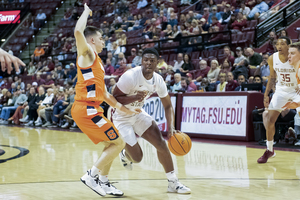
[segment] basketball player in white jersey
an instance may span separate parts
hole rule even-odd
[[[300,96],[296,93],[298,86],[296,76],[296,71],[293,66],[289,64],[288,59],[290,40],[288,37],[283,36],[278,39],[276,46],[278,52],[269,57],[268,62],[270,69],[270,76],[268,77],[268,81],[266,89],[264,96],[264,105],[268,111],[266,115],[264,115],[263,119],[266,130],[267,142],[267,149],[263,155],[256,161],[259,163],[266,163],[269,158],[276,155],[273,148],[273,138],[275,134],[275,123],[280,113],[284,108],[287,102],[293,101],[296,102],[300,102]],[[276,89],[274,94],[270,103],[269,102],[269,94],[276,82]],[[277,76],[277,84],[276,81],[276,74]]]
[[[190,189],[179,182],[175,174],[174,169],[173,162],[168,148],[157,125],[150,115],[148,115],[144,110],[140,113],[129,117],[118,111],[113,115],[113,122],[126,143],[125,149],[119,154],[123,165],[127,170],[132,170],[132,163],[138,163],[142,160],[143,154],[140,146],[137,141],[136,134],[142,137],[154,146],[157,150],[157,155],[160,162],[163,166],[168,180],[168,192],[187,194],[191,193]],[[174,127],[174,113],[170,98],[168,94],[166,85],[162,77],[158,74],[155,71],[157,67],[159,54],[154,48],[148,48],[143,51],[142,58],[142,66],[138,66],[125,72],[120,78],[114,90],[113,95],[120,103],[133,110],[138,108],[142,109],[145,100],[153,93],[157,93],[161,100],[165,110],[168,128],[168,137],[171,137],[176,131]]]

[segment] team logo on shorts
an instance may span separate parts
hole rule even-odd
[[[105,133],[110,140],[114,140],[118,138],[119,136],[116,132],[113,127],[111,127],[106,131],[105,132]]]

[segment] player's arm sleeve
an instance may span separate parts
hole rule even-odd
[[[163,98],[167,96],[168,94],[168,92],[167,87],[162,77],[160,75],[158,79],[157,89],[157,93],[160,98]]]
[[[117,86],[120,90],[122,92],[125,94],[129,94],[131,89],[134,87],[135,83],[134,84],[135,77],[133,77],[133,73],[130,72],[132,71],[128,71],[124,73],[120,78],[117,83]]]

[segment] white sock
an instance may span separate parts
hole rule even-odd
[[[108,182],[108,175],[100,175],[99,177],[100,181],[104,183],[104,182]]]
[[[272,152],[273,152],[273,141],[267,141],[267,149]]]
[[[173,181],[177,179],[176,175],[174,171],[173,171],[166,173],[166,175],[168,180],[172,180]]]
[[[99,173],[100,170],[96,167],[94,165],[91,169],[91,176],[95,177],[94,176]]]

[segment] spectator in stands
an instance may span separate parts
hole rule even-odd
[[[20,103],[22,103],[26,102],[27,98],[28,97],[24,94],[22,94],[20,90],[17,90],[13,95],[12,103],[10,105],[3,107],[2,108],[1,114],[0,117],[0,124],[8,124],[8,120],[11,112],[15,112],[15,111]]]
[[[275,31],[271,31],[269,34],[269,38],[268,45],[266,50],[267,54],[268,52],[270,56],[272,54],[275,52],[274,46],[274,42],[276,39],[276,35]]]
[[[140,0],[137,5],[137,9],[140,9],[146,7],[148,4],[147,0]]]
[[[190,86],[190,82],[187,77],[182,77],[181,80],[181,87],[180,92],[189,92],[196,91],[196,89]]]
[[[12,94],[11,93],[8,89],[4,88],[2,91],[2,96],[0,100],[0,107],[2,108],[3,106],[7,106],[8,104],[8,100],[12,98]]]
[[[255,71],[254,75],[258,75],[263,78],[267,78],[270,74],[270,71],[268,63],[269,55],[266,53],[264,53],[263,56],[263,60],[259,66],[258,66],[256,71]]]
[[[243,16],[241,12],[240,11],[237,15],[237,17],[236,21],[234,21],[231,25],[232,30],[230,30],[234,33],[237,33],[242,34],[242,31],[245,26],[246,28],[247,22],[247,21]]]
[[[222,63],[220,73],[225,73],[226,74],[231,71],[232,67],[231,68],[231,64],[226,58],[223,62],[223,65]]]
[[[14,93],[17,89],[16,84],[15,83],[11,83],[11,88],[9,88],[9,92],[13,94],[14,94]]]
[[[200,69],[199,71],[198,69],[195,76],[197,77],[196,80],[197,82],[201,82],[204,77],[207,77],[207,75],[210,69],[211,68],[207,66],[207,61],[203,60],[202,59],[199,63]]]
[[[166,62],[164,61],[164,57],[160,56],[158,61],[157,68],[159,70],[163,67],[167,68],[168,66]]]
[[[41,126],[42,124],[42,119],[45,119],[46,121],[45,110],[47,108],[51,106],[49,105],[51,105],[53,101],[52,101],[54,97],[53,89],[52,88],[48,88],[47,90],[47,94],[46,92],[45,97],[42,102],[39,106],[37,110],[38,117],[36,121],[34,122],[35,126]]]
[[[237,65],[234,69],[233,71],[232,69],[232,73],[234,77],[234,79],[237,79],[239,74],[243,74],[245,78],[247,78],[249,73],[249,63],[247,59],[245,59],[238,64],[240,65]]]
[[[217,18],[217,21],[220,21],[222,18],[221,14],[217,12],[217,7],[216,6],[212,8],[212,12],[209,16],[208,19],[208,23],[211,24],[213,23],[212,18],[215,17]]]
[[[110,59],[106,59],[106,64],[104,70],[105,68],[105,75],[112,75],[114,72],[114,68],[111,64],[111,63]]]
[[[137,49],[133,48],[131,50],[131,57],[130,55],[127,59],[128,63],[132,63],[133,60],[136,56],[136,50]]]
[[[123,53],[123,55],[126,51],[126,49],[123,45],[122,47],[123,43],[122,45],[122,40],[119,40],[119,46],[118,44],[113,54],[115,57],[118,57],[118,54]]]
[[[226,81],[226,75],[225,73],[221,73],[220,72],[219,77],[220,82],[217,86],[216,92],[225,92],[227,82]]]
[[[199,29],[200,33],[205,34],[203,33],[207,33],[210,26],[206,23],[206,19],[205,18],[201,18],[199,24]]]
[[[47,89],[53,87],[55,84],[53,80],[51,75],[49,74],[48,73],[47,78],[45,82],[42,86]]]
[[[127,62],[125,57],[123,53],[119,53],[118,56],[118,62],[116,66],[116,68],[118,68],[122,65],[126,65]]]
[[[54,58],[54,63],[55,67],[62,66],[62,63],[57,59],[59,58]]]
[[[205,19],[206,22],[208,22],[208,19],[210,15],[209,9],[207,6],[205,9],[204,7],[204,12],[202,16],[202,19]]]
[[[257,4],[254,7],[250,12],[248,16],[246,17],[250,20],[255,18],[253,17],[258,13],[260,14],[267,11],[269,8],[268,4],[264,1],[266,0],[256,0]]]
[[[179,25],[183,25],[186,21],[186,18],[184,14],[181,14],[179,20]]]
[[[75,7],[72,12],[72,14],[71,19],[74,20],[78,20],[79,16],[78,11]]]
[[[19,86],[22,91],[26,90],[25,89],[25,85],[23,81],[22,83],[22,78],[21,77],[17,77],[17,81],[15,83],[17,88]]]
[[[142,18],[140,20],[140,27],[145,27],[143,26],[147,23],[145,22],[149,19],[146,17],[146,13],[144,11],[142,14]],[[146,0],[144,0],[144,1],[145,1]]]
[[[228,60],[229,61],[231,66],[233,66],[235,59],[233,55],[232,57],[232,53],[231,50],[229,46],[226,46],[222,49],[224,49],[225,60]]]
[[[174,80],[175,82],[173,86],[171,86],[171,92],[176,93],[181,89],[181,75],[180,73],[176,73],[174,76]]]
[[[110,86],[108,90],[110,94],[113,94],[113,91],[116,85],[116,81],[115,78],[110,78],[110,83],[109,84]]]
[[[284,28],[283,31],[282,29],[278,35],[278,38],[283,36],[288,37],[289,37],[287,32]]]
[[[241,13],[242,13],[243,16],[246,20],[246,18],[250,13],[250,8],[245,5],[245,2],[241,2],[240,6],[241,4],[241,7],[239,11]]]
[[[192,89],[197,90],[197,87],[193,80],[193,77],[191,73],[188,73],[186,74],[187,78],[188,82],[189,80],[189,87],[194,88]]]
[[[213,60],[211,61],[211,65],[210,69],[207,74],[208,82],[211,83],[215,83],[218,79],[219,74],[220,70],[220,68],[219,64],[217,60]]]
[[[36,47],[36,48],[32,56],[31,55],[32,62],[37,61],[39,61],[41,56],[43,56],[45,53],[44,49],[40,46]]]
[[[132,64],[135,66],[141,66],[142,59],[142,55],[143,51],[141,48],[138,52],[138,55],[133,59]]]
[[[243,54],[242,48],[241,47],[237,47],[236,49],[236,53],[237,57],[235,58],[233,66],[235,67],[241,64],[239,63],[244,60],[245,59],[246,59],[244,55]]]
[[[40,77],[40,74],[37,74],[36,77],[36,81],[38,85],[39,86],[43,86],[41,85],[45,84],[45,80]]]
[[[227,24],[229,21],[231,17],[231,15],[234,13],[232,13],[230,4],[226,4],[225,7],[223,15],[222,13],[221,23],[223,24]]]
[[[210,40],[209,38],[209,42],[218,42],[223,40],[223,35],[222,33],[218,33],[220,29],[218,26],[213,26],[215,27],[210,27],[213,29],[213,33],[215,34],[212,34]]]
[[[68,105],[67,106],[63,111],[64,112],[60,112],[60,114],[55,117],[57,117],[61,119],[66,118],[66,119],[70,119],[71,117],[71,111],[73,104],[75,100],[74,97],[75,99],[75,90],[71,87],[70,89],[69,87],[68,93],[68,97],[67,101]],[[63,128],[70,128],[71,125],[70,120],[68,120],[60,127]]]
[[[53,126],[58,126],[59,118],[59,114],[61,114],[61,112],[62,112],[67,108],[71,101],[70,97],[67,92],[66,94],[65,92],[65,98],[62,100],[57,101],[57,102],[53,107],[53,111],[52,122]]]
[[[46,19],[47,18],[45,12],[44,14],[42,9],[40,9],[37,14],[36,18],[35,18],[38,23],[39,23],[40,27],[42,27]]]
[[[169,23],[172,27],[176,25],[177,27],[178,22],[176,16],[177,15],[173,12],[170,17],[170,19],[168,23],[168,25]]]
[[[262,79],[259,75],[255,75],[253,81],[253,83],[262,84]],[[263,84],[262,87],[262,91],[260,92],[265,93],[266,88]]]
[[[194,68],[191,62],[190,56],[188,54],[184,54],[183,58],[184,62],[180,69],[179,68],[181,75],[182,76],[186,76],[186,73],[188,73],[194,69]]]
[[[114,68],[117,63],[115,56],[114,58],[112,52],[108,52],[107,54],[107,58],[110,59],[111,63],[111,64]]]
[[[167,29],[162,32],[166,33],[164,34],[166,38],[167,38],[173,34],[173,30],[171,25],[169,23],[167,26]]]
[[[221,29],[221,24],[217,18],[218,17],[213,16],[211,19],[212,21],[211,25],[213,28],[217,26],[217,28],[218,26],[220,31]]]
[[[246,52],[248,53],[245,55],[249,57],[249,62],[250,68],[255,68],[259,65],[261,64],[262,60],[263,60],[261,55],[258,53],[254,52],[254,50],[253,49],[249,47]]]
[[[67,38],[65,41],[64,45],[62,49],[62,53],[66,53],[70,52],[70,51],[72,48],[72,43],[73,39],[71,38]]]
[[[70,63],[70,71],[68,71],[67,76],[69,79],[70,80],[73,82],[74,82],[77,75],[77,70],[74,64],[75,63]]]
[[[126,64],[121,64],[115,71],[112,75],[119,77],[125,73],[127,69],[127,68]]]
[[[236,87],[237,87],[239,86],[236,80],[234,80],[234,76],[233,76],[232,72],[228,72],[227,75],[227,82],[225,91],[234,91]]]
[[[52,55],[58,54],[60,52],[61,46],[61,42],[56,36],[53,41],[52,48]]]
[[[178,53],[177,57],[177,61],[176,59],[173,70],[177,73],[179,72],[181,71],[179,71],[183,64],[184,64],[183,55],[182,53]]]
[[[242,84],[245,83],[246,83],[246,79],[244,75],[243,74],[239,74],[238,77],[238,81],[239,87],[238,85],[235,89],[235,91],[241,91],[242,87]]]
[[[58,80],[67,78],[65,74],[64,75],[64,70],[63,70],[61,65],[58,65],[52,72],[51,70],[52,75],[52,79],[54,80]]]
[[[70,8],[67,8],[67,9],[64,15],[63,20],[70,20],[72,16],[72,13]]]

